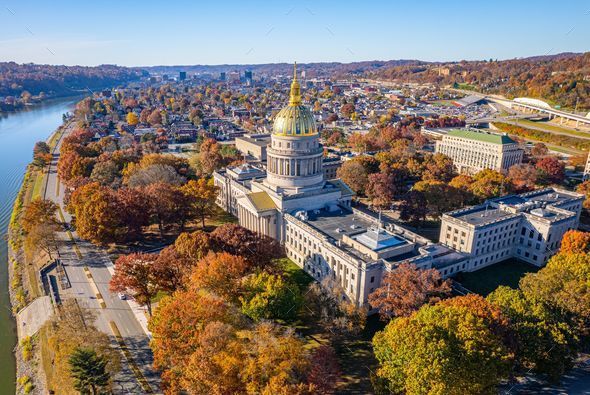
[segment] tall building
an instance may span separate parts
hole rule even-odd
[[[182,81],[186,80],[186,77],[187,75],[185,71],[180,71],[179,74],[179,80]]]
[[[465,271],[473,271],[510,258],[516,258],[541,267],[559,248],[563,234],[568,230],[577,228],[584,198],[582,194],[550,188],[527,193],[491,199],[480,205],[466,208],[443,214],[439,242],[455,250],[469,255],[470,259]]]
[[[442,140],[436,142],[436,152],[444,154],[451,158],[459,172],[473,174],[484,169],[490,169],[498,171],[506,171],[513,165],[521,163],[524,151],[520,148],[516,142],[506,135],[502,135],[478,130],[466,129],[455,129],[442,136]]]
[[[360,305],[366,304],[370,293],[380,285],[382,276],[402,261],[412,261],[420,268],[465,266],[466,255],[441,245],[434,245],[424,238],[393,223],[383,222],[371,212],[351,206],[352,192],[340,179],[326,180],[323,169],[323,149],[319,141],[319,135],[312,113],[302,103],[300,85],[295,71],[291,86],[289,104],[277,113],[266,152],[266,171],[248,164],[214,172],[214,182],[220,189],[216,204],[238,217],[240,225],[264,235],[277,239],[284,245],[288,257],[318,281],[330,277],[341,286],[350,300]]]
[[[220,81],[225,81],[226,79],[226,73],[224,72],[220,72]]]

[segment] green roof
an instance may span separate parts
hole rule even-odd
[[[256,192],[248,194],[246,196],[254,206],[258,212],[267,211],[267,210],[276,209],[276,206],[274,202],[266,192],[262,191],[263,192]]]
[[[471,130],[465,129],[455,129],[448,132],[447,135],[457,137],[469,139],[484,142],[495,144],[512,144],[516,142],[506,135],[496,134],[488,132]]]

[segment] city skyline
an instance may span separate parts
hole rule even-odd
[[[146,2],[139,5],[113,2],[85,4],[68,1],[46,4],[34,1],[26,4],[9,1],[0,10],[0,60],[22,63],[81,65],[116,64],[125,66],[251,64],[293,62],[347,62],[378,60],[413,59],[428,61],[451,61],[489,59],[505,59],[570,52],[583,52],[587,50],[587,38],[590,34],[590,6],[580,1],[565,2],[557,9],[548,2],[522,3],[466,4],[459,1],[441,4],[431,1],[422,2],[420,6],[407,3],[391,4],[380,1],[359,4],[350,2],[327,2],[320,4],[309,2],[282,2],[270,4],[259,2],[231,2],[197,5],[184,2],[162,3]]]

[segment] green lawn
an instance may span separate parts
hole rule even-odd
[[[279,261],[279,266],[282,270],[286,277],[299,287],[299,288],[304,294],[307,288],[314,280],[312,277],[288,258],[280,258]]]
[[[473,292],[486,296],[501,285],[517,288],[519,281],[526,273],[539,271],[539,268],[515,259],[509,259],[474,272],[458,274],[455,279],[465,287]]]

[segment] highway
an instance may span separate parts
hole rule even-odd
[[[111,337],[114,347],[121,349],[122,372],[114,380],[114,390],[116,394],[160,393],[160,375],[152,369],[153,359],[149,343],[149,339],[128,302],[120,299],[108,290],[113,266],[107,253],[100,248],[88,242],[79,239],[76,232],[59,232],[59,254],[72,286],[63,297],[75,297],[80,305],[96,313],[96,327]],[[57,163],[63,138],[72,133],[74,126],[69,124],[57,142],[49,168],[44,197],[57,203],[61,211],[58,215],[69,224],[72,218],[65,210],[63,203],[64,187],[59,181],[57,173]]]

